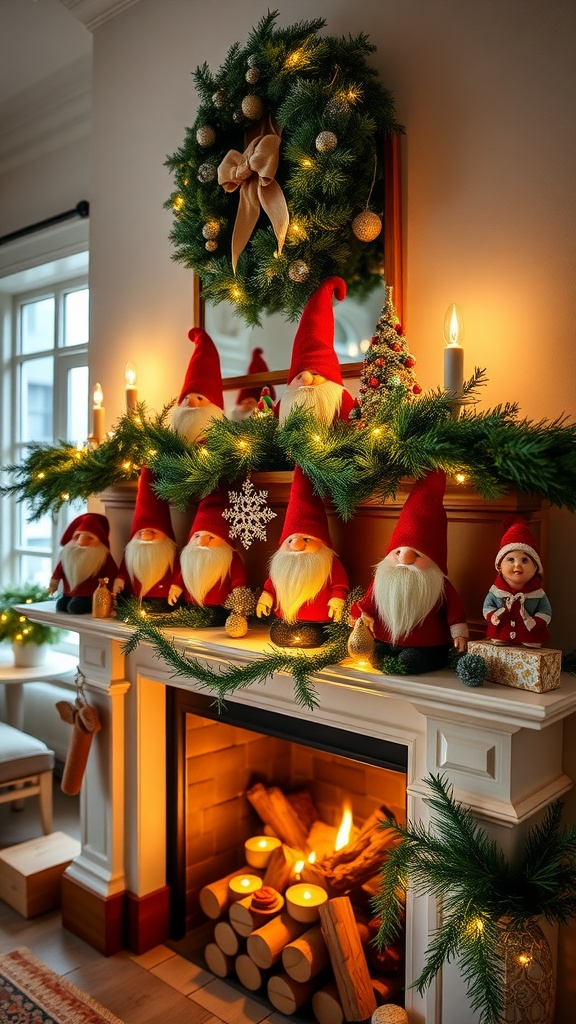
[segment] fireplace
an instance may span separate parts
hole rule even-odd
[[[410,821],[429,821],[424,780],[430,772],[442,773],[454,787],[455,796],[472,810],[509,855],[519,848],[531,823],[555,799],[560,797],[573,785],[562,769],[563,719],[576,711],[576,678],[564,675],[559,689],[538,695],[490,683],[476,689],[464,686],[452,672],[441,671],[420,677],[393,677],[344,665],[332,666],[314,677],[319,706],[312,711],[295,705],[292,680],[283,674],[229,696],[226,709],[235,719],[227,723],[216,718],[211,697],[191,678],[177,678],[146,643],[127,656],[122,648],[131,630],[117,621],[61,615],[47,604],[26,607],[30,618],[79,631],[81,665],[87,698],[98,710],[102,726],[92,745],[81,795],[81,852],[63,876],[63,924],[107,955],[125,947],[140,954],[170,936],[170,889],[182,869],[183,847],[172,843],[167,857],[166,837],[184,806],[183,784],[175,783],[174,747],[184,743],[185,727],[175,728],[179,717],[190,725],[198,715],[210,725],[191,731],[208,732],[212,726],[257,732],[252,744],[297,743],[297,751],[322,749],[322,757],[347,757],[346,770],[365,754],[369,767],[381,770],[405,790],[405,810]],[[409,988],[406,995],[411,1024],[472,1024],[473,1020],[457,968],[451,965],[422,998]],[[269,643],[266,629],[239,640],[223,637],[219,629],[191,632],[175,629],[174,642],[187,655],[205,660],[216,671],[231,663],[245,664]],[[434,900],[409,894],[406,918],[406,978],[409,983],[420,974],[426,947],[438,917]],[[193,896],[188,898],[187,916],[192,920]],[[403,796],[396,791],[395,804],[402,809]],[[167,792],[175,788],[175,801],[167,802]],[[195,707],[180,711],[190,697]],[[185,930],[186,918],[177,925]]]

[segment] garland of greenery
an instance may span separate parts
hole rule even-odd
[[[174,245],[174,259],[193,269],[201,280],[204,299],[213,305],[228,300],[247,324],[259,324],[262,312],[282,312],[288,320],[296,320],[310,295],[324,279],[336,275],[345,279],[349,293],[360,297],[381,285],[383,246],[379,221],[383,205],[383,138],[403,130],[396,120],[392,95],[379,84],[377,72],[365,59],[376,49],[363,34],[345,39],[319,35],[325,20],[303,21],[283,30],[274,27],[279,12],[269,12],[251,33],[245,46],[234,43],[219,70],[213,74],[205,63],[192,74],[199,97],[198,113],[180,148],[166,160],[176,185],[165,207],[175,214],[170,238]],[[282,252],[267,215],[261,213],[252,235],[241,254],[234,274],[231,258],[231,242],[241,190],[225,191],[218,179],[218,167],[232,150],[239,158],[252,138],[270,131],[270,121],[281,137],[278,168],[275,177],[285,196],[290,221]],[[367,214],[377,226],[370,240],[354,218]]]
[[[507,918],[507,930],[524,928],[531,919],[542,916],[550,923],[567,923],[576,913],[576,826],[570,824],[560,831],[562,804],[558,801],[550,806],[542,823],[529,831],[522,857],[509,862],[495,841],[490,838],[468,809],[454,799],[452,788],[444,777],[431,775],[425,780],[430,792],[427,802],[434,814],[429,829],[420,822],[403,826],[391,819],[382,822],[382,828],[394,830],[400,841],[390,852],[381,869],[380,887],[373,901],[374,914],[382,919],[376,941],[381,948],[392,942],[398,934],[404,911],[404,896],[410,883],[417,894],[431,895],[442,901],[442,923],[434,934],[426,952],[424,969],[413,984],[421,995],[446,962],[458,959],[473,1010],[478,1011],[480,1024],[499,1024],[504,1013],[502,930],[498,923]]]
[[[15,610],[14,606],[39,602],[50,600],[51,596],[47,589],[32,583],[28,583],[21,585],[8,585],[0,591],[0,642],[5,641],[15,642],[22,646],[32,643],[40,645],[58,642],[63,634],[63,630],[37,622],[33,622],[19,612]]]
[[[359,502],[371,497],[382,501],[396,494],[404,477],[418,478],[437,467],[450,475],[463,474],[481,496],[493,501],[511,486],[526,494],[539,494],[553,505],[576,511],[576,425],[561,417],[553,421],[519,419],[517,404],[507,403],[483,412],[475,412],[472,404],[479,387],[486,382],[484,371],[478,369],[464,387],[464,407],[457,420],[450,400],[440,388],[409,403],[400,389],[388,396],[365,428],[340,420],[329,426],[319,424],[312,416],[296,409],[281,428],[273,416],[256,417],[237,424],[227,419],[213,422],[202,445],[189,445],[165,423],[170,406],[149,418],[142,402],[136,415],[123,415],[110,435],[98,448],[31,444],[23,463],[3,467],[13,482],[0,487],[0,493],[28,504],[30,522],[57,511],[67,501],[85,500],[117,483],[136,479],[141,465],[148,465],[155,474],[157,494],[181,510],[222,484],[230,484],[252,472],[290,470],[299,464],[320,495],[330,497],[341,519],[349,520]]]

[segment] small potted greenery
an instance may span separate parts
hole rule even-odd
[[[373,909],[382,922],[375,942],[380,946],[389,944],[397,936],[404,911],[404,897],[409,884],[417,895],[432,895],[440,901],[442,919],[426,950],[424,968],[413,984],[421,995],[445,963],[456,960],[480,1024],[499,1024],[504,1021],[529,1021],[538,1024],[550,1024],[553,1015],[554,977],[549,946],[537,918],[542,918],[551,924],[565,924],[576,915],[576,825],[561,826],[562,805],[558,800],[549,806],[542,823],[529,829],[523,850],[511,861],[474,817],[472,812],[454,799],[452,788],[443,776],[430,775],[425,781],[430,791],[431,826],[420,823],[400,825],[390,818],[381,825],[394,830],[399,841],[382,866],[380,887],[373,900]],[[524,1005],[521,1013],[518,1000]]]
[[[40,602],[50,599],[50,594],[46,588],[31,583],[20,585],[9,585],[0,591],[0,642],[7,641],[12,643],[14,654],[14,662],[17,667],[30,667],[41,665],[44,660],[49,645],[57,642],[63,634],[61,630],[41,623],[33,622],[20,612],[15,610],[15,606]]]

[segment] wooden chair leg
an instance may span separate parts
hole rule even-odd
[[[38,778],[39,786],[39,803],[42,828],[45,835],[50,834],[53,830],[53,792],[52,788],[53,780],[53,773],[50,771],[39,774]]]

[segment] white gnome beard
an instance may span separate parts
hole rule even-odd
[[[230,413],[230,419],[234,422],[241,422],[245,420],[253,417],[254,411],[254,407],[248,409],[241,406],[235,406]]]
[[[144,597],[155,584],[164,577],[167,571],[173,569],[177,546],[174,540],[168,537],[153,541],[146,541],[133,537],[126,546],[124,554],[127,569],[132,581],[138,580],[140,587],[140,596]]]
[[[410,634],[413,629],[420,624],[440,600],[444,589],[444,577],[440,569],[435,565],[423,570],[413,565],[396,565],[383,559],[376,568],[373,591],[376,607],[380,617],[390,632],[392,643],[397,643]]]
[[[285,621],[292,623],[296,621],[298,611],[305,603],[314,599],[327,581],[331,571],[334,554],[333,550],[323,545],[315,552],[286,552],[279,550],[273,556],[270,562],[270,577],[276,593],[277,604]]]
[[[213,404],[194,408],[184,405],[177,406],[172,410],[171,419],[172,429],[180,434],[190,443],[196,442],[204,437],[212,421],[224,418],[223,410]]]
[[[223,582],[229,573],[233,555],[233,550],[230,545],[220,546],[214,548],[197,546],[189,542],[180,553],[180,564],[183,580],[187,591],[199,605],[203,605],[205,597],[216,583]]]
[[[279,423],[283,424],[293,408],[300,408],[304,411],[313,413],[320,423],[330,425],[340,412],[344,387],[329,380],[321,384],[309,386],[302,386],[295,388],[288,386],[281,398],[279,410]]]
[[[89,578],[96,575],[105,563],[109,550],[102,544],[95,546],[79,546],[75,541],[71,540],[62,548],[60,558],[69,587],[73,590],[80,584]]]

